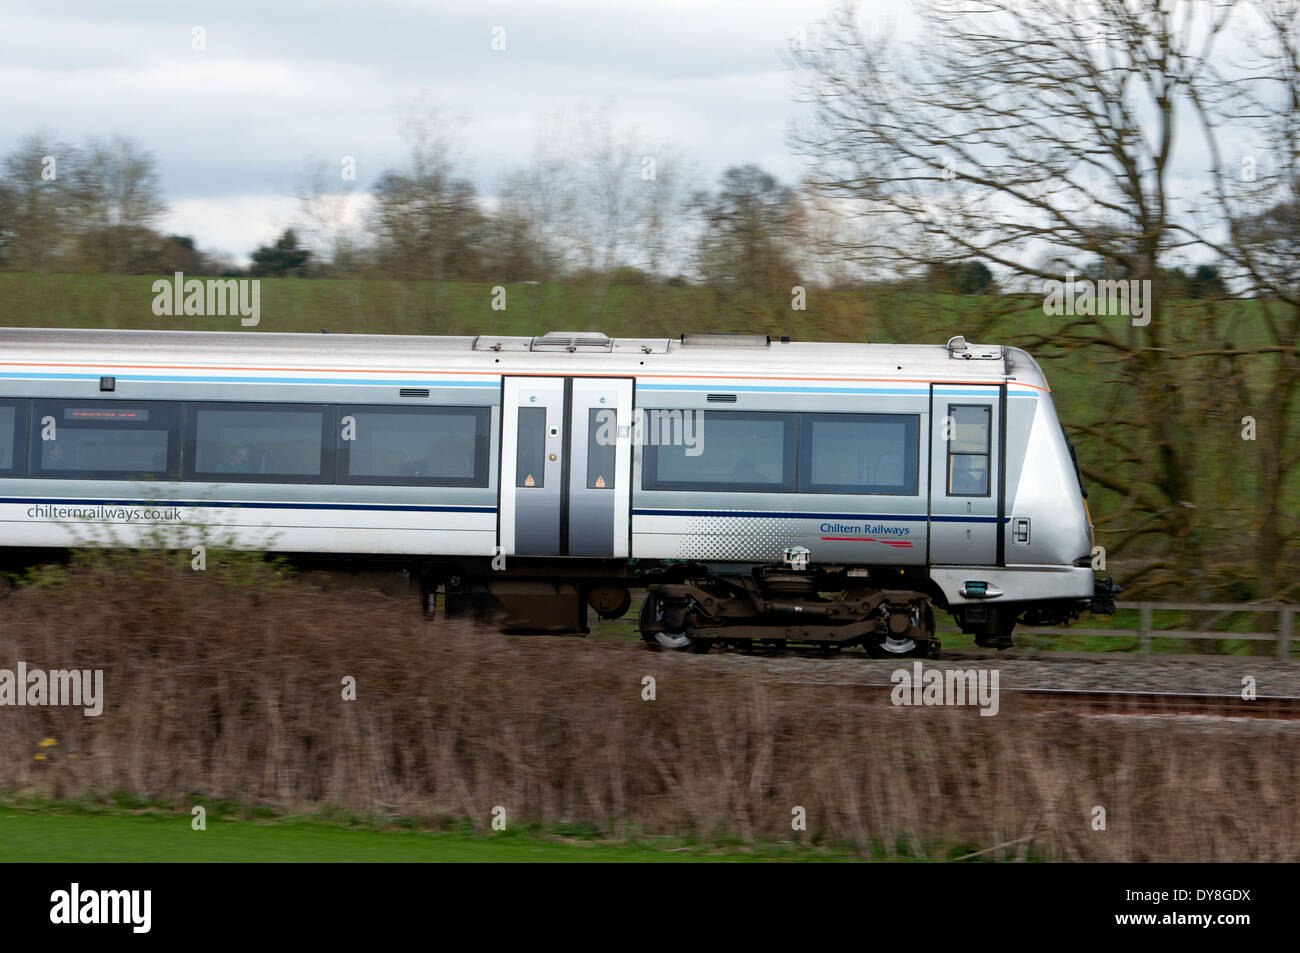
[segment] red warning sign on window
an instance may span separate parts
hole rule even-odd
[[[524,486],[531,487],[535,486],[534,478],[530,473],[526,478]]]
[[[595,488],[603,488],[606,486],[603,475],[598,477],[597,481],[595,483]]]

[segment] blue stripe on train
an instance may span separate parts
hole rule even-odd
[[[84,498],[54,498],[0,497],[0,504],[38,504],[96,506],[136,506],[143,505],[189,507],[270,509],[345,510],[494,513],[498,510],[495,506],[323,503],[284,501],[195,501],[160,499],[137,499],[123,500]],[[684,510],[671,509],[633,509],[633,516],[685,516],[835,520],[911,521],[997,523],[997,517],[969,516],[935,516],[888,514],[835,514],[771,511]]]

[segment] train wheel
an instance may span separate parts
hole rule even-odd
[[[643,641],[654,648],[664,648],[679,651],[708,652],[710,645],[709,640],[693,640],[686,631],[676,632],[658,630],[648,631],[657,623],[662,621],[663,615],[655,598],[648,593],[642,604],[639,615],[639,624]]]
[[[923,657],[928,656],[928,649],[924,648],[925,643],[919,643],[913,639],[896,639],[892,635],[887,637],[880,643],[867,646],[867,652],[873,659]]]
[[[932,641],[914,639],[907,634],[897,635],[890,631],[880,643],[865,643],[866,653],[872,658],[885,659],[938,657],[935,645]],[[935,631],[935,621],[932,609],[927,606],[923,612],[922,627],[927,634],[932,637]]]

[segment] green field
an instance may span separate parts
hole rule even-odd
[[[537,832],[476,833],[354,828],[312,819],[283,819],[270,822],[210,818],[206,831],[192,831],[189,814],[84,814],[46,808],[0,807],[0,862],[555,862],[559,863],[841,861],[856,859],[846,854],[777,846],[749,850],[681,845],[625,845]]]
[[[718,293],[704,286],[604,285],[590,281],[506,285],[506,309],[493,310],[493,283],[412,281],[360,278],[320,279],[260,278],[260,322],[255,328],[243,328],[236,316],[159,316],[152,314],[154,276],[0,273],[0,326],[271,332],[418,334],[539,334],[549,330],[601,330],[613,336],[675,336],[688,331],[746,331],[790,336],[794,340],[943,342],[956,333],[978,341],[993,335],[1004,341],[1047,332],[1064,319],[1044,316],[1038,299],[879,290],[809,290],[804,310],[792,310],[789,294],[750,292]]]

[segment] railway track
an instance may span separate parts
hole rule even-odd
[[[1300,720],[1300,696],[1260,696],[1249,700],[1229,694],[1018,688],[999,688],[999,711],[1023,714],[1049,714],[1058,713],[1121,716],[1145,716],[1166,715],[1283,720]],[[878,696],[883,704],[892,705],[891,695],[896,686],[892,684],[783,680],[782,684],[846,689]]]
[[[1261,696],[1247,700],[1238,695],[1222,694],[1046,689],[1014,689],[1006,691],[1013,701],[1036,713],[1061,711],[1105,715],[1196,715],[1217,717],[1295,720],[1300,718],[1300,698],[1288,696]]]

